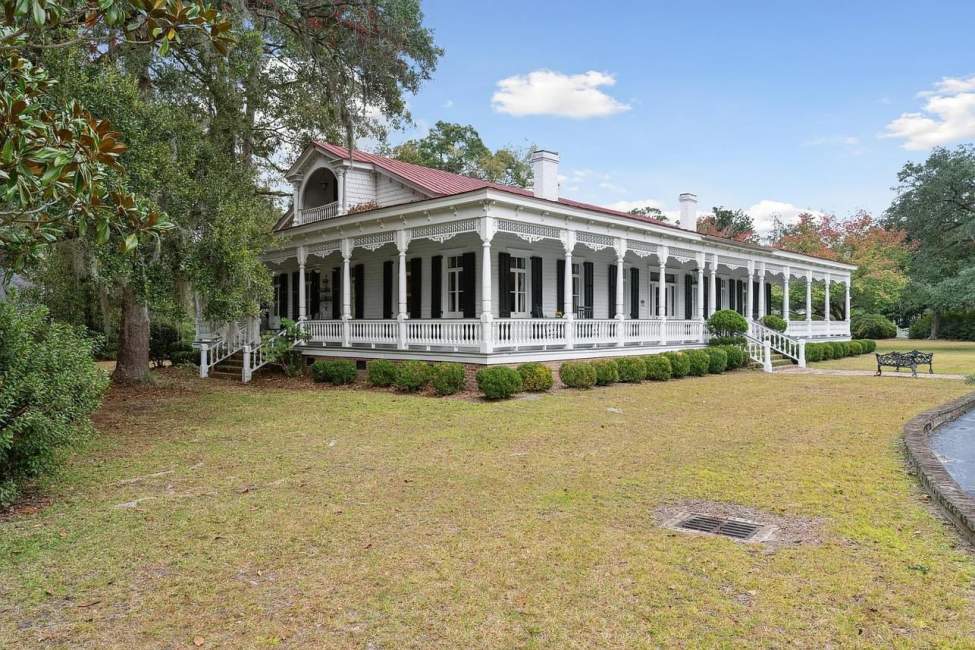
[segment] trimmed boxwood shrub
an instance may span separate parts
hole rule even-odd
[[[859,341],[852,341],[847,344],[850,356],[857,356],[863,354],[863,347]]]
[[[834,358],[834,349],[830,343],[819,343],[815,345],[819,347],[821,359],[822,361],[830,360]]]
[[[709,347],[705,349],[709,357],[708,372],[712,374],[720,374],[726,370],[728,357],[724,349],[719,347]]]
[[[646,378],[653,381],[666,381],[670,379],[672,375],[672,370],[670,361],[666,356],[657,354],[644,357],[643,360],[646,370]]]
[[[425,362],[412,360],[399,363],[396,367],[396,371],[394,384],[397,389],[408,392],[415,392],[423,388],[430,382],[431,374],[431,365]]]
[[[744,316],[733,310],[727,309],[717,311],[708,318],[707,323],[708,332],[714,336],[721,337],[729,337],[740,336],[748,331],[748,323]]]
[[[619,380],[618,364],[613,360],[600,360],[592,363],[596,373],[596,385],[607,385],[615,383]]]
[[[681,352],[673,351],[669,351],[662,354],[667,357],[671,364],[672,378],[683,378],[689,373],[690,367],[690,362],[686,355]]]
[[[787,322],[780,316],[773,314],[768,314],[761,318],[761,323],[768,328],[778,332],[784,332],[787,328]]]
[[[438,363],[433,365],[431,373],[431,383],[437,395],[443,396],[455,394],[463,389],[466,382],[466,378],[464,366],[458,363]]]
[[[492,400],[509,398],[514,394],[522,390],[522,376],[517,370],[504,366],[483,368],[476,373],[476,380],[478,388],[487,398]]]
[[[396,364],[391,361],[384,359],[379,359],[366,362],[367,378],[370,384],[379,387],[387,387],[394,384],[396,377]]]
[[[523,364],[518,367],[518,371],[522,378],[523,390],[530,392],[539,392],[548,391],[554,384],[553,374],[550,368],[540,363],[534,362]]]
[[[691,349],[682,353],[689,359],[689,367],[688,374],[691,376],[703,376],[707,374],[710,364],[710,355],[703,349]]]
[[[865,353],[874,353],[877,347],[876,341],[869,339],[861,339],[861,344],[865,346]]]
[[[357,372],[356,367],[354,362],[349,360],[319,360],[312,364],[310,369],[314,381],[319,382],[328,382],[336,385],[349,384],[356,380]]]
[[[708,340],[708,346],[723,346],[730,345],[745,346],[747,343],[747,339],[743,336],[711,336]]]
[[[846,356],[846,345],[842,342],[829,342],[833,349],[833,358],[838,359],[842,358]]]
[[[746,365],[747,359],[747,353],[745,349],[739,346],[731,345],[720,348],[726,352],[727,356],[727,369],[737,369]]]
[[[896,336],[896,324],[881,314],[860,314],[854,315],[851,321],[851,334],[853,338],[858,339],[866,338],[877,339],[881,339],[892,338]]]
[[[805,356],[807,362],[817,362],[823,359],[819,344],[813,343],[807,343],[805,347]]]
[[[638,357],[619,357],[616,361],[619,373],[619,381],[627,383],[638,383],[646,378],[647,371],[643,360]]]
[[[586,389],[592,387],[596,381],[596,371],[592,364],[585,362],[577,362],[569,361],[561,364],[559,371],[560,380],[566,387]]]

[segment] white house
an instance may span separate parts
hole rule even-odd
[[[286,174],[294,189],[293,206],[274,230],[280,245],[265,257],[275,276],[275,297],[262,320],[262,330],[278,330],[282,317],[301,322],[310,339],[300,349],[308,356],[329,357],[451,360],[479,364],[627,355],[706,344],[705,318],[716,309],[736,309],[751,321],[755,357],[764,345],[802,362],[800,349],[809,338],[849,339],[851,265],[762,246],[699,234],[695,231],[696,195],[680,194],[680,222],[676,225],[560,197],[558,179],[559,155],[539,150],[532,155],[534,189],[511,187],[412,164],[316,141],[306,149]],[[245,380],[262,359],[254,326],[205,340],[203,371],[246,347]],[[845,318],[839,321],[812,320],[811,283],[824,282],[828,301],[829,291],[845,291]],[[770,312],[772,283],[785,286],[785,314],[804,314],[805,319],[789,321],[786,336],[774,336],[754,321]],[[798,280],[807,286],[805,305],[788,305],[788,284]]]

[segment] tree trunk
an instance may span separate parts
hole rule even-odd
[[[125,287],[122,291],[120,304],[121,314],[121,324],[118,335],[118,350],[116,368],[112,376],[113,381],[120,383],[146,382],[149,378],[149,319],[147,306],[141,303],[131,288]]]
[[[934,340],[939,338],[940,332],[940,325],[941,315],[938,310],[933,310],[931,320],[931,329],[929,339]]]

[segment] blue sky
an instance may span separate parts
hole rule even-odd
[[[800,207],[847,216],[861,207],[879,215],[890,202],[897,172],[907,160],[923,159],[933,144],[975,141],[975,61],[970,28],[975,24],[975,3],[825,2],[497,2],[476,4],[449,0],[425,0],[425,20],[446,52],[432,80],[409,102],[417,128],[391,137],[393,142],[420,134],[438,119],[474,125],[489,146],[535,144],[561,153],[562,195],[605,205],[651,202],[673,211],[679,192],[697,192],[704,210],[718,204],[750,210],[762,224],[775,212],[789,219]]]

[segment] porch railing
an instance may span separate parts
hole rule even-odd
[[[216,365],[240,351],[248,342],[248,325],[246,321],[227,323],[221,328],[222,332],[218,337],[200,342],[199,346],[200,352],[200,376],[204,378],[208,377],[210,372]]]
[[[405,321],[407,346],[412,345],[427,347],[442,346],[458,349],[462,347],[479,347],[482,336],[482,324],[479,320],[467,319],[460,320],[444,319],[419,319]]]
[[[300,212],[301,224],[316,222],[333,218],[339,216],[340,203],[336,201],[318,207],[302,209]]]
[[[667,320],[655,319],[637,320],[589,319],[532,318],[528,319],[495,319],[490,322],[486,333],[484,323],[477,319],[409,319],[404,321],[371,319],[335,320],[310,320],[303,323],[309,344],[332,344],[377,347],[422,348],[518,350],[524,348],[546,349],[575,347],[596,348],[631,345],[654,345],[704,342],[704,322],[697,320]]]
[[[786,332],[789,336],[798,337],[803,337],[850,336],[850,324],[848,320],[838,321],[823,321],[789,320]]]

